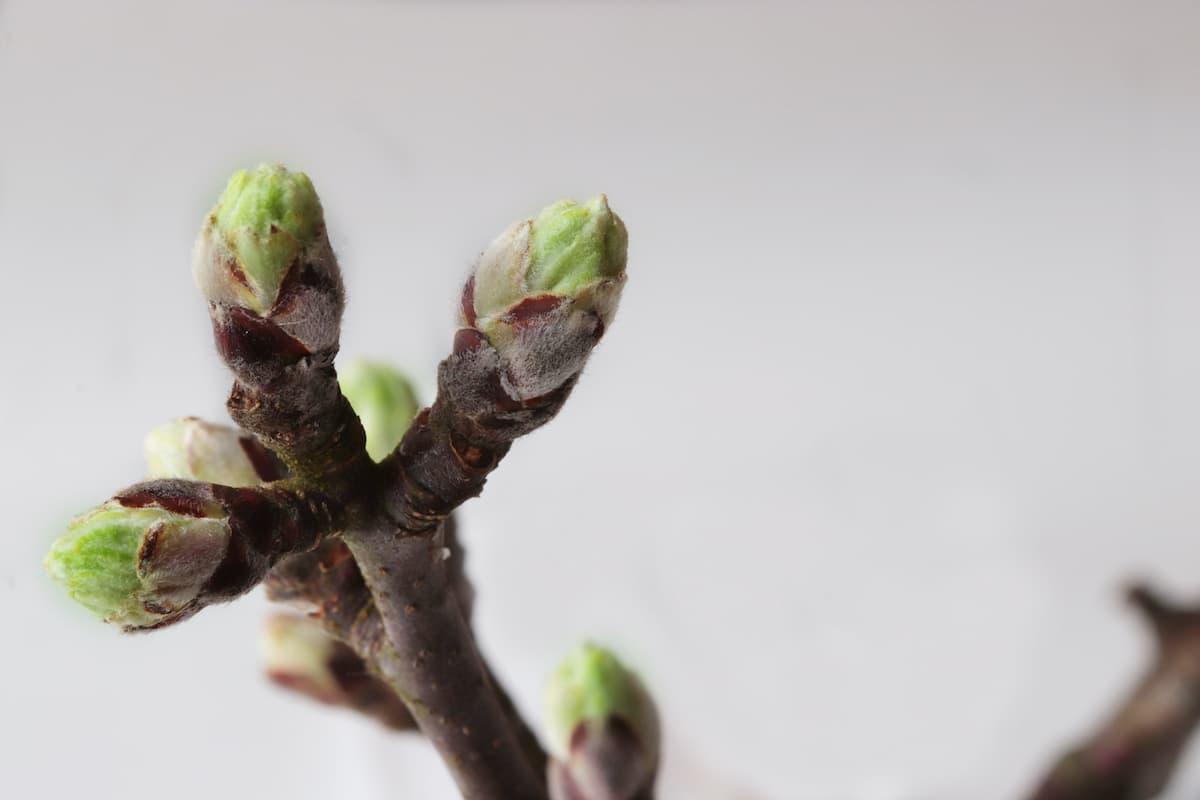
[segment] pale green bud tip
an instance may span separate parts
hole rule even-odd
[[[622,717],[639,736],[653,737],[655,713],[653,704],[637,676],[626,668],[610,651],[592,644],[585,644],[572,651],[552,675],[545,692],[545,717],[550,750],[561,759],[566,757],[572,733],[580,723],[603,720],[611,715]],[[656,747],[656,741],[647,741],[647,746]]]
[[[492,242],[481,255],[464,301],[464,323],[481,329],[497,347],[510,338],[505,317],[517,304],[530,297],[549,295],[570,298],[573,309],[594,313],[606,326],[612,322],[623,283],[627,254],[627,236],[624,224],[610,208],[604,194],[581,204],[564,199],[543,209],[537,216],[514,224]]]
[[[67,533],[53,543],[43,564],[51,578],[64,587],[72,598],[104,620],[130,629],[149,627],[190,604],[218,565],[231,533],[225,519],[189,517],[154,507],[128,508],[112,501],[71,521]],[[153,555],[144,551],[148,540],[153,543]]]
[[[310,243],[319,232],[323,217],[320,202],[308,176],[301,172],[289,172],[284,166],[263,164],[252,171],[241,170],[233,175],[216,206],[214,226],[219,232],[228,234],[243,229],[266,237],[276,228],[287,233],[302,245]]]
[[[264,164],[251,171],[239,171],[230,180],[209,219],[213,235],[221,240],[242,272],[251,296],[246,298],[247,305],[261,312],[273,304],[288,269],[301,251],[312,243],[323,229],[323,214],[320,202],[308,176],[300,172],[289,172],[284,166]]]
[[[211,424],[192,416],[171,421],[152,429],[143,443],[149,478],[176,478],[203,481],[238,487],[252,486],[263,482],[242,443],[243,435],[233,428]]]
[[[399,443],[420,408],[413,387],[402,373],[384,364],[362,360],[351,363],[339,372],[339,383],[344,394],[362,423],[366,434],[366,447],[372,460],[379,461],[386,457]]]
[[[109,621],[123,623],[129,620],[138,620],[140,608],[137,598],[140,581],[137,574],[137,555],[146,521],[141,516],[155,513],[142,511],[132,514],[118,510],[100,511],[76,519],[69,526],[68,533],[54,542],[44,562],[46,570],[54,580],[65,588],[71,597],[97,615]]]
[[[609,207],[606,196],[601,194],[582,204],[569,200],[562,200],[544,208],[532,222],[530,233],[531,259],[528,270],[528,282],[530,290],[570,295],[596,280],[619,276],[625,270],[627,250],[627,234],[623,222]]]
[[[310,693],[330,699],[338,695],[341,690],[330,664],[335,652],[335,641],[323,632],[319,624],[305,617],[278,616],[270,619],[260,642],[260,652],[267,673],[273,679],[289,685],[299,685]]]

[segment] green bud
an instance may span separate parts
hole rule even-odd
[[[68,591],[69,596],[103,619],[130,629],[151,627],[178,612],[184,611],[214,572],[224,555],[232,531],[224,518],[187,516],[154,507],[128,508],[113,500],[71,521],[66,534],[54,542],[44,562],[48,574]]]
[[[210,301],[244,306],[262,315],[274,305],[289,269],[300,259],[305,251],[322,240],[324,227],[322,207],[309,178],[303,173],[292,173],[282,166],[264,164],[252,171],[239,171],[230,180],[223,194],[206,220],[196,247],[193,265],[196,281]]]
[[[567,761],[572,736],[578,726],[587,723],[604,723],[611,717],[620,718],[635,733],[645,747],[656,756],[658,741],[658,721],[653,701],[636,675],[624,667],[610,651],[592,644],[583,644],[568,655],[551,677],[544,695],[545,719],[550,752],[560,760]]]
[[[413,388],[402,373],[384,364],[362,360],[352,362],[339,372],[339,383],[344,394],[361,421],[366,433],[366,447],[372,460],[380,461],[393,451],[400,441],[420,408]]]
[[[150,478],[178,478],[208,482],[237,487],[254,486],[263,482],[248,454],[247,447],[254,447],[255,443],[235,428],[208,423],[193,416],[168,422],[153,429],[145,438],[144,451]]]
[[[564,199],[543,209],[535,218],[516,223],[497,238],[484,252],[475,273],[473,292],[473,307],[480,329],[490,336],[497,319],[525,298],[546,294],[570,298],[586,309],[595,311],[607,326],[614,312],[626,264],[627,236],[624,224],[609,207],[606,196],[602,194],[582,204]]]
[[[278,685],[322,703],[356,710],[373,717],[392,730],[412,730],[417,726],[398,694],[373,674],[370,668],[349,646],[327,634],[321,623],[308,616],[277,615],[270,618],[260,642],[260,650],[268,678]]]
[[[293,688],[322,701],[332,703],[340,700],[343,693],[333,669],[332,662],[337,652],[337,643],[326,634],[318,623],[306,617],[278,615],[269,619],[260,642],[260,652],[268,677],[280,684]]]
[[[462,298],[461,325],[481,332],[502,361],[501,387],[513,399],[523,401],[543,397],[561,387],[579,373],[596,344],[613,320],[625,278],[627,239],[624,223],[611,210],[602,194],[581,205],[565,199],[546,208],[537,217],[516,223],[490,244],[480,258],[472,279],[467,283]]]
[[[531,253],[527,280],[531,290],[567,295],[577,293],[583,286],[601,279],[618,277],[625,269],[627,252],[627,234],[623,223],[609,208],[606,196],[602,194],[581,205],[569,200],[562,200],[545,208],[532,223],[530,237]]]

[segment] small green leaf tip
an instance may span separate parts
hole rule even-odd
[[[187,606],[216,568],[227,547],[230,530],[224,518],[194,518],[157,508],[128,508],[114,500],[76,518],[69,524],[67,533],[53,543],[43,565],[52,579],[66,589],[70,597],[98,616],[127,630],[151,627]],[[153,556],[145,551],[147,541],[153,542]]]
[[[624,278],[627,256],[627,234],[623,222],[609,207],[607,197],[602,194],[582,204],[569,200],[561,200],[545,208],[534,218],[515,223],[491,243],[481,256],[469,291],[477,326],[490,336],[497,334],[504,315],[525,298],[548,294],[570,298],[578,309],[594,312],[606,325],[611,322]]]
[[[599,279],[615,277],[625,269],[627,252],[627,235],[623,222],[610,210],[606,195],[601,194],[582,204],[569,200],[561,200],[543,209],[533,221],[530,236],[531,259],[527,282],[532,291],[569,295],[577,292],[584,286]]]
[[[657,718],[653,703],[638,677],[623,666],[613,653],[606,649],[586,642],[570,653],[553,674],[545,690],[544,709],[549,748],[552,754],[561,760],[567,757],[572,734],[579,724],[592,721],[602,721],[613,715],[622,718],[643,741],[645,746],[652,749],[657,747]]]
[[[264,164],[251,171],[240,171],[234,174],[207,221],[201,237],[215,239],[197,251],[196,278],[211,300],[235,300],[258,313],[263,313],[274,304],[286,274],[299,255],[317,239],[323,228],[323,210],[309,177],[301,172],[290,172],[279,164]],[[233,264],[232,275],[208,275],[204,273],[222,273],[229,269],[227,261]],[[216,285],[217,279],[233,283],[233,287]],[[235,290],[235,297],[229,297],[231,288]]]
[[[143,530],[154,522],[162,511],[140,510],[132,514],[116,509],[102,510],[74,519],[68,529],[68,533],[54,542],[44,562],[46,570],[53,579],[65,588],[70,596],[95,614],[110,622],[140,624],[149,620],[137,599],[140,582],[137,573],[137,556]]]
[[[378,462],[385,458],[399,443],[420,408],[413,387],[401,372],[385,364],[357,359],[339,372],[339,383],[344,394],[362,423],[366,434],[366,448],[371,458]]]

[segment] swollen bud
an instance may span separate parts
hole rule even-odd
[[[627,239],[624,223],[611,211],[603,194],[581,204],[566,199],[546,207],[537,217],[513,224],[485,250],[464,292],[461,324],[479,330],[500,353],[505,366],[506,388],[515,399],[526,400],[551,392],[579,372],[596,341],[613,320],[625,278]]]
[[[215,310],[214,319],[220,324],[222,314],[237,308],[272,321],[311,353],[335,345],[344,301],[340,274],[327,236],[321,203],[307,175],[290,172],[281,165],[263,165],[253,170],[236,172],[202,227],[193,252],[193,273],[197,284]]]
[[[202,481],[237,487],[253,486],[282,477],[283,468],[271,453],[254,439],[231,427],[213,424],[194,417],[188,417],[171,421],[155,428],[146,437],[144,446],[149,478],[176,478]]]
[[[272,680],[323,702],[336,703],[342,699],[342,691],[331,664],[337,652],[337,642],[326,634],[317,622],[306,617],[278,615],[269,619],[260,642],[260,652],[267,675]]]
[[[72,598],[103,619],[129,630],[155,627],[188,614],[195,599],[221,563],[231,536],[231,529],[219,506],[195,509],[195,516],[152,507],[129,508],[114,499],[72,521],[65,535],[53,543],[44,565],[50,576],[67,590]]]
[[[292,690],[324,704],[355,709],[376,718],[385,725],[396,730],[408,730],[416,727],[411,716],[397,695],[369,671],[367,665],[345,644],[329,636],[317,621],[309,617],[277,614],[269,619],[259,646],[268,678],[279,686]]]
[[[549,769],[552,794],[556,799],[587,800],[628,800],[648,790],[653,783],[657,769],[659,742],[659,721],[653,701],[637,676],[625,668],[610,651],[586,643],[572,652],[553,675],[545,693],[545,714],[549,749],[552,759]]]
[[[286,276],[303,250],[311,246],[323,228],[322,208],[308,177],[302,173],[290,173],[281,165],[263,165],[252,171],[237,171],[204,224],[194,267],[197,282],[210,301],[242,305],[261,314],[274,304]]]
[[[366,448],[372,460],[381,461],[397,446],[419,409],[414,389],[401,372],[383,364],[358,359],[338,372],[341,390],[360,419],[366,434]]]

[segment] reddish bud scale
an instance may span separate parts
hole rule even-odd
[[[237,378],[227,404],[231,417],[243,428],[252,432],[272,450],[294,475],[316,476],[365,458],[365,435],[358,418],[339,389],[332,363],[337,348],[313,352],[273,321],[241,308],[214,307],[212,317],[218,350]],[[288,301],[285,293],[280,302]]]
[[[467,325],[474,327],[476,325],[477,319],[474,304],[475,276],[473,274],[468,280],[464,286],[463,292],[460,299],[463,318]]]
[[[265,371],[264,379],[269,380],[270,374],[278,369],[296,362],[311,353],[303,344],[285,332],[269,319],[259,316],[248,310],[238,307],[213,306],[211,312],[216,346],[221,357],[240,377],[251,378]]]

